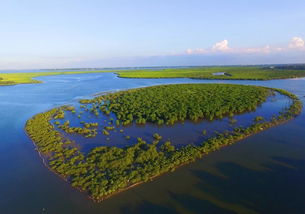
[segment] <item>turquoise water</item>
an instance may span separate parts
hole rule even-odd
[[[25,134],[23,130],[26,120],[35,114],[59,105],[75,103],[78,99],[89,97],[99,92],[112,91],[168,83],[228,83],[260,85],[285,89],[298,95],[304,103],[305,87],[305,78],[297,79],[262,81],[229,81],[182,79],[121,79],[110,73],[88,74],[51,76],[38,78],[46,83],[41,84],[8,86],[0,87],[0,114],[1,120],[0,163],[1,176],[0,213],[128,213],[296,213],[305,213],[305,139],[305,117],[304,113],[295,119],[285,124],[265,131],[212,154],[192,164],[182,167],[175,172],[164,175],[153,181],[136,187],[128,191],[119,194],[99,204],[93,202],[87,199],[85,194],[79,192],[44,167],[30,140]]]

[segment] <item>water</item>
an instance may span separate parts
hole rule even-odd
[[[215,132],[222,133],[226,131],[233,131],[234,128],[239,127],[249,127],[255,120],[255,116],[262,116],[265,121],[270,121],[274,115],[279,115],[283,110],[291,105],[291,99],[276,92],[274,96],[269,96],[265,102],[258,106],[256,110],[237,115],[232,118],[226,116],[221,119],[216,119],[212,121],[204,120],[200,120],[195,122],[187,120],[182,123],[176,123],[173,125],[164,125],[160,126],[155,124],[148,123],[144,125],[140,125],[134,124],[126,126],[121,126],[117,127],[114,122],[109,124],[111,117],[113,120],[117,120],[115,114],[106,115],[100,112],[98,116],[89,111],[85,111],[81,108],[79,103],[75,103],[74,105],[76,112],[66,111],[64,119],[54,120],[53,123],[58,120],[62,124],[69,119],[70,127],[84,127],[80,122],[92,123],[90,122],[98,123],[97,134],[94,138],[87,138],[83,135],[79,134],[69,134],[58,128],[56,129],[66,137],[77,143],[82,152],[87,153],[93,148],[99,146],[112,146],[123,147],[137,143],[137,138],[140,137],[147,142],[151,143],[154,139],[152,134],[157,133],[162,136],[161,144],[169,140],[177,149],[188,144],[194,144],[198,145],[207,140],[208,138],[217,136]],[[105,126],[112,126],[116,129],[108,131],[111,135],[103,135],[102,131]],[[80,119],[76,116],[82,111]],[[201,134],[203,130],[207,131],[205,135]],[[126,136],[132,137],[130,140],[126,140]],[[235,123],[232,123],[232,119],[234,119]],[[91,104],[87,106],[91,108]],[[123,129],[123,133],[119,131]]]
[[[217,72],[212,74],[215,76],[225,76],[223,75],[227,76],[231,76],[231,74],[224,72]]]
[[[25,134],[23,130],[26,120],[35,114],[63,104],[75,103],[78,99],[88,97],[99,92],[110,91],[168,83],[231,83],[268,86],[285,89],[298,95],[304,103],[305,87],[305,78],[297,79],[262,81],[241,81],[174,79],[121,79],[110,73],[102,74],[87,74],[40,77],[44,84],[8,86],[0,87],[0,111],[1,123],[0,163],[1,176],[0,213],[8,214],[15,213],[183,213],[305,213],[305,141],[305,114],[303,113],[297,118],[285,124],[265,131],[214,153],[192,164],[180,168],[175,172],[166,174],[151,182],[136,187],[128,191],[119,194],[99,204],[88,200],[85,194],[79,192],[44,167],[30,140]]]

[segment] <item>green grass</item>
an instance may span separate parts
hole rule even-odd
[[[116,73],[120,76],[118,77],[131,78],[188,78],[211,79],[229,79],[252,80],[263,80],[280,79],[301,77],[305,77],[305,70],[273,69],[261,67],[197,67],[195,68],[184,68],[156,70],[146,70],[120,71]],[[229,75],[216,76],[212,74],[218,72],[224,72]]]

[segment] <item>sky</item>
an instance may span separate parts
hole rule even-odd
[[[51,0],[0,0],[0,69],[26,69],[59,68],[107,67],[162,66],[221,65],[251,64],[305,63],[305,0],[299,0],[192,0],[155,0],[151,1],[139,0]]]

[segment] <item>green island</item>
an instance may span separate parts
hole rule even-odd
[[[97,73],[116,73],[119,77],[126,78],[186,78],[209,79],[224,79],[247,80],[260,80],[283,79],[290,78],[305,77],[305,65],[285,65],[283,66],[233,66],[211,67],[201,67],[179,68],[166,69],[152,70],[148,69],[142,70],[98,70],[76,71],[56,71],[40,72],[18,73],[0,73],[0,85],[10,85],[34,83],[40,83],[42,82],[34,79],[35,77],[55,75],[72,74]]]
[[[89,103],[93,103],[91,111],[96,111],[99,109],[106,114],[113,112],[121,124],[127,125],[135,121],[139,124],[144,124],[147,122],[157,123],[159,125],[165,124],[169,125],[179,121],[183,121],[187,119],[195,121],[199,119],[207,119],[212,120],[215,118],[220,118],[227,114],[236,114],[248,111],[254,110],[260,103],[264,102],[268,94],[268,90],[260,87],[252,87],[236,85],[212,84],[182,84],[178,85],[164,85],[145,88],[134,89],[103,95],[90,100],[81,100],[81,104]],[[244,92],[247,96],[241,96]]]
[[[122,148],[109,145],[96,147],[85,154],[80,151],[73,141],[64,136],[58,129],[59,124],[55,125],[54,121],[65,118],[65,111],[73,111],[73,107],[66,106],[52,109],[46,112],[38,114],[26,122],[25,130],[32,140],[45,164],[48,168],[69,182],[74,187],[87,193],[94,201],[99,202],[117,193],[152,179],[164,173],[172,171],[180,166],[191,162],[221,148],[232,144],[249,136],[285,122],[297,116],[302,111],[302,103],[295,95],[285,90],[254,86],[219,84],[177,84],[148,87],[107,94],[88,100],[80,101],[84,109],[93,113],[100,112],[106,114],[115,113],[117,123],[113,118],[111,123],[126,125],[132,123],[138,123],[143,124],[147,122],[158,124],[172,124],[187,120],[195,120],[205,119],[210,120],[228,115],[234,115],[253,110],[260,104],[264,102],[269,95],[276,92],[289,97],[291,101],[290,106],[284,109],[280,114],[274,116],[269,122],[258,116],[249,127],[237,127],[232,131],[226,131],[210,138],[198,145],[191,144],[177,148],[169,141],[161,143],[162,136],[157,133],[153,134],[154,142],[144,142],[140,135],[136,142],[130,143]],[[83,123],[85,129],[93,129],[100,124]],[[113,130],[113,125],[103,129],[107,132]],[[69,123],[63,128],[69,130]],[[206,134],[205,129],[201,133]]]

